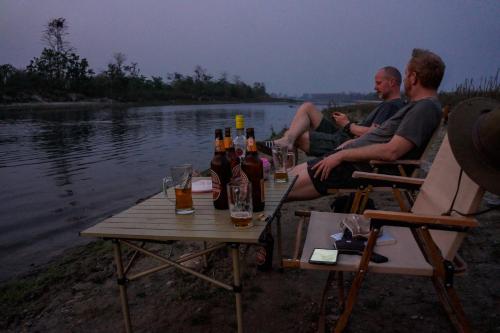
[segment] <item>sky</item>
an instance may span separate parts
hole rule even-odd
[[[295,95],[304,93],[373,92],[373,76],[378,68],[391,64],[403,71],[413,48],[429,49],[442,57],[447,67],[441,90],[452,90],[466,79],[478,80],[494,76],[500,67],[500,0],[344,0],[176,0],[0,0],[0,64],[8,63],[24,69],[34,57],[39,56],[44,46],[41,35],[45,25],[53,18],[64,17],[69,25],[69,42],[81,57],[86,57],[95,72],[104,71],[116,52],[126,54],[127,63],[136,62],[144,76],[161,76],[166,80],[167,74],[177,72],[191,76],[196,65],[200,65],[216,78],[226,73],[231,81],[236,76],[246,83],[264,82],[268,92]]]

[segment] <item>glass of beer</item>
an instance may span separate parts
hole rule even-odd
[[[272,155],[274,167],[274,181],[277,183],[284,183],[288,182],[287,164],[288,158],[288,150],[286,146],[279,146],[277,145],[272,148]]]
[[[231,181],[227,186],[229,208],[231,221],[236,228],[247,228],[253,226],[253,219],[252,215],[253,211],[252,200],[252,194],[251,183],[241,178],[236,180]]]
[[[173,187],[175,192],[175,213],[183,215],[188,214],[192,214],[195,210],[193,206],[192,193],[191,187],[192,183],[192,166],[193,165],[189,164],[182,165],[171,167],[171,176],[163,178],[163,188],[165,196],[168,198],[168,189]]]

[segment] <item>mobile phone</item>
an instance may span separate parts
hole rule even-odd
[[[337,264],[338,250],[334,249],[316,248],[313,251],[311,256],[309,260],[309,263],[314,264],[320,264],[333,265]]]

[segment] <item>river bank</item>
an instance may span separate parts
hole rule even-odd
[[[69,250],[48,264],[34,269],[30,274],[4,284],[0,288],[1,307],[0,318],[0,330],[7,332],[97,332],[122,331],[123,326],[117,286],[113,269],[112,249],[109,241],[96,241]],[[234,300],[232,294],[194,278],[173,270],[167,270],[131,283],[128,288],[133,325],[136,332],[233,332],[235,328]],[[253,248],[247,255],[243,278],[244,324],[247,332],[316,332],[321,289],[326,279],[326,273],[300,270],[287,270],[283,273],[276,271],[264,273],[256,271]],[[445,313],[441,308],[429,279],[369,274],[365,282],[349,327],[350,332],[454,332]],[[500,316],[498,309],[500,302],[500,281],[496,278],[500,272],[500,229],[497,222],[500,216],[497,210],[479,218],[481,227],[471,232],[461,251],[469,266],[468,273],[455,279],[455,285],[474,330],[478,332],[497,332],[500,328]],[[285,254],[290,255],[296,218],[292,213],[297,209],[311,209],[327,210],[331,197],[312,201],[284,204],[283,211]],[[198,262],[192,266],[218,278],[226,276],[225,281],[230,282],[230,260],[224,252],[217,252],[209,261],[209,269],[203,269]],[[175,244],[163,246],[162,253],[170,253],[175,257],[201,246],[195,243]],[[390,197],[376,196],[375,199],[379,207],[396,209]],[[333,313],[327,317],[330,324],[338,317]],[[139,263],[143,267],[151,263],[143,257]],[[334,304],[336,297],[332,292],[328,302]],[[351,282],[349,275],[345,277],[348,286]]]
[[[283,99],[260,99],[238,100],[218,100],[204,101],[183,100],[161,101],[133,102],[122,102],[109,99],[101,99],[99,100],[67,101],[44,101],[17,103],[0,104],[0,110],[23,110],[72,109],[97,108],[110,107],[131,107],[154,106],[196,105],[225,104],[259,103],[286,103],[292,105],[301,103],[298,101]]]

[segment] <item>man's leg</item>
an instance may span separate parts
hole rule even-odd
[[[307,102],[301,105],[298,109],[290,125],[290,128],[285,133],[283,137],[274,141],[276,145],[288,146],[289,149],[293,149],[295,145],[306,152],[309,152],[309,140],[308,131],[317,128],[323,118],[322,113],[315,107],[313,103]]]
[[[290,172],[290,177],[299,176],[293,187],[291,191],[287,197],[287,201],[309,200],[314,199],[320,197],[320,193],[316,190],[312,182],[307,170],[307,163],[302,163],[293,168]]]

